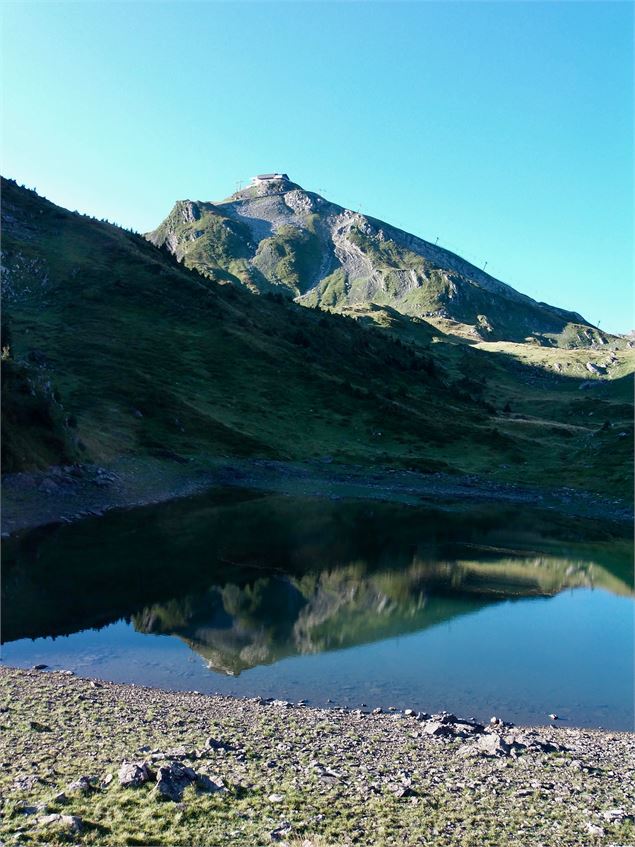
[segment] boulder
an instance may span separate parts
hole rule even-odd
[[[210,793],[222,792],[226,792],[227,790],[226,786],[221,778],[214,780],[206,774],[196,774],[196,785],[199,790]]]
[[[67,828],[74,832],[80,832],[83,828],[83,823],[81,817],[71,815],[51,814],[42,817],[38,819],[38,824],[42,826],[46,826],[58,824]]]
[[[434,736],[447,736],[453,734],[453,730],[452,726],[436,720],[429,720],[423,724],[423,733]]]
[[[281,841],[287,836],[291,834],[293,830],[291,823],[283,820],[276,828],[270,832],[270,836],[273,841]]]
[[[457,722],[458,718],[454,714],[444,711],[440,713],[431,715],[432,720],[438,722],[442,724],[453,724]]]
[[[151,772],[147,762],[135,763],[123,762],[118,774],[120,785],[124,787],[138,787],[147,782],[151,779]]]
[[[462,755],[482,755],[492,757],[500,757],[510,755],[510,745],[505,742],[498,734],[490,732],[479,736],[475,741],[461,748],[458,752]]]
[[[69,784],[67,790],[76,793],[89,794],[93,789],[93,784],[92,786],[93,778],[86,776],[81,776],[76,780]]]
[[[179,802],[182,800],[184,789],[197,780],[197,774],[193,769],[177,761],[173,761],[158,768],[156,779],[157,781],[155,791],[157,799]]]

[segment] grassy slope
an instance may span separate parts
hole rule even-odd
[[[454,412],[450,435],[459,439],[484,422],[480,409],[452,399],[452,392],[427,372],[428,361],[341,318],[313,313],[296,306],[250,296],[230,286],[218,286],[186,270],[140,237],[71,213],[13,185],[4,184],[4,209],[13,222],[5,227],[5,308],[13,336],[12,355],[15,362],[36,351],[41,370],[53,378],[67,414],[76,416],[78,435],[86,456],[105,461],[120,454],[169,450],[184,454],[307,456],[326,453],[367,462],[381,457],[404,461],[436,454],[435,443],[448,437],[440,416]],[[33,463],[32,455],[16,456],[25,467]]]
[[[533,372],[492,369],[495,359],[461,345],[431,345],[429,328],[419,323],[414,334],[404,325],[399,343],[344,317],[320,313],[265,297],[254,298],[234,286],[218,285],[187,270],[138,235],[68,212],[10,183],[3,183],[5,212],[4,251],[5,311],[13,336],[11,353],[14,363],[35,357],[38,374],[52,381],[83,457],[105,462],[120,455],[249,455],[303,458],[328,454],[341,461],[374,462],[425,469],[450,468],[536,483],[577,485],[600,491],[629,492],[628,470],[608,466],[602,439],[590,441],[597,426],[594,420],[573,418],[563,426],[551,426],[552,409],[541,410],[549,423],[521,430],[499,414],[509,393],[534,403]],[[7,431],[12,467],[40,466],[64,458],[21,446],[17,429]],[[506,395],[490,396],[476,384],[484,377],[491,388],[490,372],[501,372]],[[563,388],[565,406],[584,398],[573,378]],[[629,440],[614,442],[612,433],[606,447],[611,456]],[[588,468],[578,468],[579,455],[588,455]],[[430,350],[441,367],[431,368]],[[548,407],[550,393],[539,394]]]
[[[585,488],[631,499],[633,483],[633,394],[635,363],[635,350],[622,346],[612,352],[580,348],[565,349],[507,342],[468,344],[463,337],[452,337],[426,321],[406,318],[388,307],[361,307],[344,309],[345,314],[368,326],[372,324],[386,333],[416,346],[434,356],[458,394],[497,412],[490,417],[489,437],[500,448],[501,464],[491,469],[493,476],[505,480],[540,480],[552,484]],[[606,365],[610,356],[615,356],[605,378],[590,374],[586,367],[588,361]]]

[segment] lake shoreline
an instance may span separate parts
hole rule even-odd
[[[334,464],[330,462],[282,462],[256,459],[183,462],[155,459],[122,459],[109,466],[86,465],[54,467],[47,470],[4,475],[2,489],[2,537],[56,523],[73,523],[89,517],[98,517],[112,510],[128,510],[228,488],[240,488],[263,492],[344,499],[367,499],[423,506],[433,504],[515,503],[526,507],[547,509],[567,515],[623,523],[633,522],[632,506],[627,502],[569,488],[550,490],[485,479],[475,476],[456,476],[440,473],[427,474],[413,471]]]
[[[445,714],[428,716],[407,711],[370,714],[340,709],[317,709],[298,704],[163,690],[79,678],[67,672],[0,668],[2,755],[3,836],[6,844],[54,844],[80,840],[82,844],[256,845],[273,843],[330,847],[348,845],[449,844],[574,845],[610,838],[613,843],[627,843],[635,838],[635,750],[632,733],[549,726],[531,729],[501,723],[485,727]],[[120,785],[119,772],[124,761],[138,765],[139,787]]]

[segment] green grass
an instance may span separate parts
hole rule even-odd
[[[292,226],[281,226],[272,237],[261,240],[252,263],[271,284],[285,287],[293,296],[299,295],[311,287],[319,270],[321,261],[321,251],[319,239],[311,229],[302,229]]]

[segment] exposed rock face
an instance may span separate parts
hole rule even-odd
[[[219,203],[179,200],[166,220],[146,237],[158,246],[164,245],[187,264],[209,275],[230,274],[235,282],[262,291],[276,289],[306,305],[341,308],[374,304],[389,306],[409,316],[442,318],[473,327],[476,336],[486,340],[540,338],[568,346],[586,346],[607,341],[604,335],[578,314],[532,300],[446,249],[376,219],[334,204],[317,194],[305,190],[285,177],[256,182]],[[221,225],[228,227],[233,236],[231,245]]]

